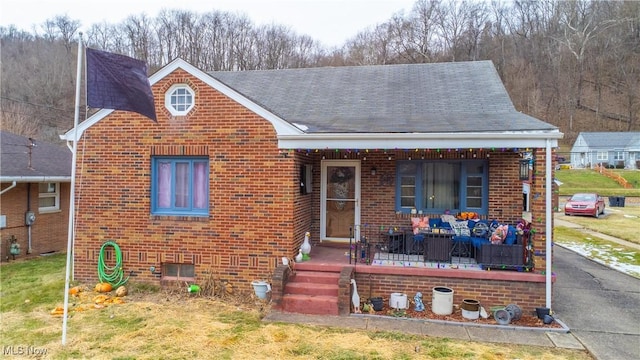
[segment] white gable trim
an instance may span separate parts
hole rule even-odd
[[[149,77],[149,81],[152,86],[159,81],[178,69],[182,69],[233,100],[270,122],[274,127],[278,135],[294,135],[303,133],[300,129],[277,116],[258,105],[224,84],[213,78],[206,73],[183,60],[178,58],[159,70]],[[109,109],[102,109],[89,118],[78,125],[78,138],[82,137],[82,133],[115,110]],[[73,141],[74,133],[74,129],[71,129],[59,137],[67,141]]]

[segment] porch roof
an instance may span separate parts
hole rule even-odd
[[[297,127],[300,133],[279,133],[280,148],[465,148],[508,147],[544,147],[546,139],[552,139],[554,147],[562,136],[557,127],[516,111],[491,61],[408,64],[377,66],[353,66],[229,72],[210,72],[211,76],[277,117]]]

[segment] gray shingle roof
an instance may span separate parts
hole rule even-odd
[[[365,133],[388,132],[409,133],[509,131],[536,131],[557,130],[555,126],[516,111],[491,61],[461,62],[372,66],[333,67],[227,72],[211,72],[210,75],[286,121],[306,126],[309,133]]]
[[[601,148],[612,149],[617,148],[621,149],[632,148],[636,148],[640,147],[640,132],[582,132],[578,135],[583,138],[589,148]]]
[[[36,140],[36,146],[32,148],[31,159],[31,168],[29,168],[29,144],[31,143],[28,138],[1,130],[0,177],[4,179],[18,177],[29,178],[52,177],[71,177],[72,154],[70,150],[63,146]]]

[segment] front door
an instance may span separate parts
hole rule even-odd
[[[360,162],[351,160],[323,160],[321,174],[321,239],[342,242],[348,242],[351,236],[357,239],[359,235],[354,224],[359,224],[360,218]]]

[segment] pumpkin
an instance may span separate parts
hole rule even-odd
[[[125,286],[121,286],[116,289],[116,293],[115,293],[117,297],[122,297],[126,296],[128,292],[126,287]]]
[[[81,291],[82,290],[80,286],[76,286],[69,289],[69,294],[72,295],[77,296]]]
[[[107,302],[110,298],[108,295],[99,295],[95,297],[94,296],[93,302],[96,304],[103,304]]]
[[[53,315],[63,315],[64,313],[64,309],[61,307],[57,307],[51,311],[50,314]]]
[[[108,283],[99,283],[95,286],[94,290],[97,292],[103,293],[104,292],[110,292],[112,289],[112,285]]]

